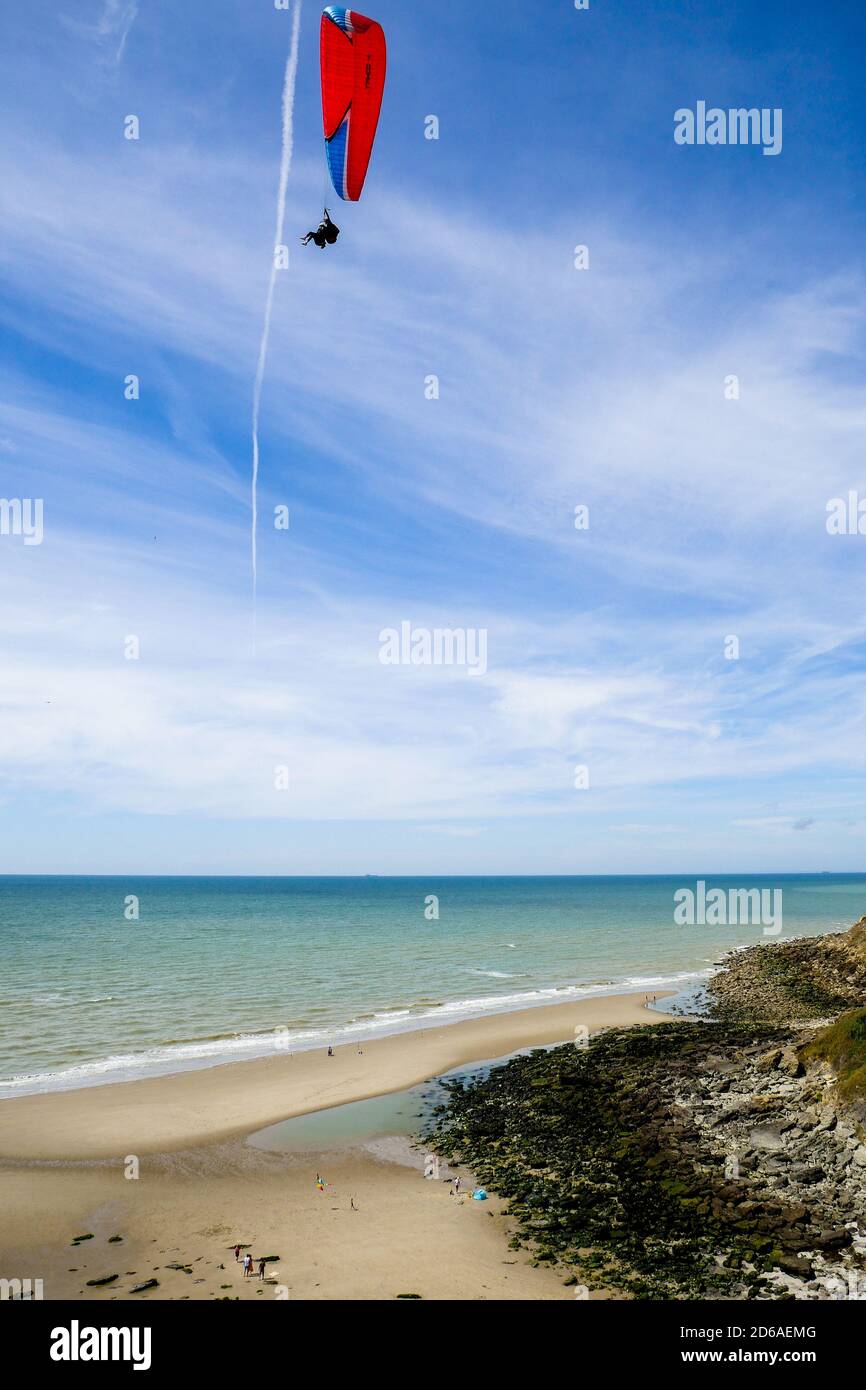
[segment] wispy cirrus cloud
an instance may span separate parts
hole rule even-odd
[[[854,256],[768,276],[760,200],[731,241],[705,234],[711,218],[647,215],[583,185],[540,219],[528,205],[461,194],[429,172],[442,151],[405,149],[366,203],[349,210],[335,252],[294,249],[291,275],[277,280],[262,416],[260,659],[250,661],[246,428],[269,266],[275,145],[242,116],[260,86],[275,111],[288,30],[243,6],[227,7],[225,32],[256,55],[222,76],[218,101],[187,52],[137,73],[136,102],[150,112],[142,142],[121,141],[115,101],[69,134],[59,125],[0,151],[0,194],[7,213],[2,320],[20,359],[7,373],[0,414],[5,489],[46,498],[46,543],[27,552],[0,544],[0,564],[12,601],[0,615],[5,795],[92,815],[272,826],[352,823],[357,834],[386,821],[385,852],[408,825],[458,863],[462,847],[495,870],[528,847],[531,865],[621,868],[617,836],[651,845],[654,864],[669,842],[709,855],[778,846],[800,825],[820,853],[853,820],[864,763],[862,678],[866,649],[858,537],[830,539],[824,527],[825,500],[861,483],[866,290]],[[402,622],[488,629],[488,675],[380,665],[377,634]],[[135,58],[126,42],[137,7],[114,0],[74,23],[99,62]],[[322,186],[311,152],[308,80],[285,227],[305,231]],[[574,270],[575,240],[591,244],[591,271]],[[289,532],[276,535],[271,516],[279,503],[291,513]],[[141,661],[123,661],[126,635],[142,638]],[[139,375],[140,401],[123,399],[126,374]],[[589,530],[574,530],[575,505],[589,506]],[[591,771],[586,794],[573,786],[576,763]],[[276,765],[290,768],[288,790],[274,788]],[[173,35],[170,8],[153,11]],[[740,398],[723,393],[733,372]]]
[[[99,0],[93,7],[93,18],[84,21],[77,16],[61,15],[61,20],[68,28],[98,45],[105,59],[116,65],[122,61],[129,33],[138,16],[139,8],[138,0]]]

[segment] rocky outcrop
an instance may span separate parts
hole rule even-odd
[[[857,1123],[839,1106],[832,1063],[808,1051],[817,1031],[764,1024],[696,1021],[606,1032],[584,1049],[569,1046],[514,1059],[471,1085],[456,1085],[429,1141],[448,1158],[468,1164],[481,1183],[506,1197],[518,1228],[513,1242],[528,1244],[536,1260],[561,1264],[566,1282],[613,1288],[622,1296],[644,1298],[831,1298],[866,1290],[866,1147]]]
[[[513,1244],[528,1244],[536,1260],[561,1264],[566,1282],[613,1289],[622,1296],[644,1298],[866,1298],[866,941],[866,916],[846,933],[786,942],[766,942],[732,954],[709,985],[711,1018],[603,1033],[586,1048],[564,1047],[520,1057],[467,1085],[456,1083],[428,1141],[450,1160],[467,1163],[482,1184],[506,1197],[518,1227]]]
[[[711,979],[708,985],[714,1016],[731,1020],[754,1019],[785,1022],[835,1018],[842,1011],[866,1003],[866,920],[865,916],[847,932],[783,942],[764,942],[733,953],[725,959],[723,969]]]

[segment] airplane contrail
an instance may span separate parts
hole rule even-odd
[[[300,20],[302,0],[297,0],[294,9],[289,53],[286,64],[282,97],[282,143],[277,203],[276,226],[273,255],[265,307],[264,320],[253,393],[252,420],[252,478],[251,495],[252,507],[251,544],[253,599],[255,605],[257,589],[257,491],[259,464],[258,427],[262,388],[266,364],[277,269],[277,247],[282,246],[286,195],[293,150],[293,111],[298,59]]]

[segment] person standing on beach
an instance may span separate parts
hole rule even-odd
[[[240,1258],[240,1244],[237,1244],[235,1248],[235,1259],[237,1263]]]
[[[266,1262],[264,1258],[260,1258],[259,1263],[259,1276],[261,1281],[265,1280],[264,1279],[265,1273],[265,1266]]]
[[[244,1257],[243,1264],[244,1278],[248,1278],[252,1270],[252,1266],[253,1262],[250,1254],[246,1253]]]

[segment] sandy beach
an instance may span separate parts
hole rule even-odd
[[[0,1102],[3,1159],[0,1174],[4,1209],[0,1277],[42,1278],[45,1298],[127,1298],[135,1285],[156,1278],[157,1285],[133,1297],[185,1299],[243,1298],[379,1299],[411,1294],[433,1299],[554,1299],[575,1297],[559,1273],[531,1265],[526,1251],[508,1248],[509,1222],[495,1197],[484,1203],[450,1196],[448,1180],[424,1180],[423,1159],[405,1143],[387,1156],[374,1144],[289,1154],[263,1152],[244,1143],[245,1136],[278,1120],[405,1088],[465,1063],[501,1056],[522,1047],[572,1040],[576,1028],[598,1029],[657,1021],[641,994],[603,997],[497,1016],[401,1036],[324,1053],[307,1053],[223,1066],[162,1078]],[[265,1281],[244,1279],[231,1247],[239,1241],[256,1257],[273,1255]],[[127,1178],[129,1155],[138,1158],[138,1178]],[[325,1177],[325,1191],[317,1190],[316,1174]]]
[[[426,1030],[388,1036],[374,1041],[337,1047],[330,1058],[326,1049],[292,1055],[277,1051],[273,1057],[216,1066],[164,1077],[0,1100],[0,1159],[89,1159],[168,1151],[245,1135],[282,1119],[402,1089],[464,1064],[499,1057],[521,1048],[572,1040],[579,1026],[594,1032],[603,1027],[645,1023],[658,1015],[648,1014],[642,994],[620,994],[500,1014]]]

